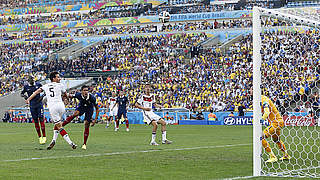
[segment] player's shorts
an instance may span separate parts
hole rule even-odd
[[[152,121],[156,121],[157,122],[161,119],[163,119],[158,115],[156,114],[152,111],[143,111],[144,122],[148,123],[146,124],[151,124]]]
[[[111,110],[109,112],[109,116],[117,116],[118,112],[118,108],[114,108],[112,111],[112,109],[108,109]]]
[[[82,106],[78,106],[76,109],[76,111],[79,111],[79,116],[83,116],[81,115],[85,114],[84,120],[91,122],[92,120],[93,112],[93,108],[84,107]]]
[[[51,118],[54,124],[56,124],[60,122],[61,122],[62,117],[65,112],[65,106],[63,102],[59,102],[52,104],[48,104],[48,108],[50,113]]]
[[[124,109],[119,109],[117,114],[117,118],[120,119],[121,119],[122,115],[124,117],[122,118],[127,118],[127,110],[126,109],[122,110]]]
[[[34,121],[34,122],[38,123],[40,118],[40,121],[43,121],[43,106],[39,106],[37,107],[30,107],[30,110],[32,118]]]
[[[285,127],[284,126],[284,122],[281,118],[281,120],[278,120],[278,122],[275,122],[273,123],[265,129],[264,129],[263,133],[266,138],[270,137],[270,136],[274,138],[276,138],[280,137],[281,132],[281,128]]]

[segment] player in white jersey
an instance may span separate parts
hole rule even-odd
[[[51,72],[49,76],[49,77],[51,81],[50,83],[46,84],[35,91],[26,101],[26,103],[29,103],[31,99],[32,99],[38,94],[44,91],[46,95],[47,99],[47,103],[50,114],[52,120],[55,125],[54,128],[53,139],[49,146],[46,148],[49,150],[53,148],[56,142],[59,132],[63,138],[70,144],[73,149],[77,149],[77,145],[73,143],[70,139],[68,134],[64,129],[62,126],[62,120],[61,122],[62,117],[65,112],[65,106],[62,97],[68,97],[64,86],[60,81],[61,79],[58,72]]]
[[[115,92],[112,92],[112,96],[108,99],[108,103],[107,107],[109,110],[109,116],[107,120],[107,124],[106,128],[110,127],[109,126],[109,122],[110,124],[112,120],[117,120],[116,119],[117,113],[118,113],[118,109],[116,101],[117,100],[117,96]],[[116,123],[114,123],[115,125],[115,129],[116,127]],[[115,119],[114,118],[115,116]]]
[[[153,126],[152,131],[152,137],[150,145],[158,145],[155,140],[156,140],[156,133],[158,125],[159,124],[161,124],[162,136],[162,144],[170,144],[173,142],[166,139],[166,123],[163,118],[153,112],[152,108],[153,104],[155,107],[162,108],[161,105],[157,104],[156,104],[154,95],[152,95],[150,94],[151,88],[149,84],[148,84],[146,85],[145,86],[145,94],[142,94],[138,100],[135,105],[136,107],[143,110],[143,113],[144,121],[148,124]]]

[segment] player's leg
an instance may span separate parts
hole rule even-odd
[[[106,123],[106,127],[104,128],[108,128],[110,124],[111,117],[110,114],[108,118],[107,116]]]
[[[123,114],[123,118],[125,119],[126,127],[126,131],[129,132],[129,122],[127,117],[127,113],[126,110]]]
[[[156,143],[156,134],[157,128],[158,126],[156,121],[152,120],[151,123],[152,127],[153,125],[152,130],[152,136],[151,140],[150,145],[160,145]],[[150,120],[149,121],[150,123]]]
[[[268,126],[263,132],[262,136],[261,137],[262,145],[266,151],[269,155],[269,159],[265,162],[271,162],[269,163],[276,162],[277,160],[277,158],[273,152],[270,146],[270,145],[266,139],[270,137],[274,132],[274,128],[272,126]]]
[[[35,128],[38,135],[40,145],[41,144],[43,144],[42,141],[41,133],[39,123],[39,118],[37,108],[30,108],[30,113],[31,111],[32,118],[34,122]]]
[[[77,145],[74,144],[71,140],[68,134],[64,129],[62,125],[61,119],[63,114],[65,113],[65,109],[64,104],[60,104],[62,105],[57,105],[49,109],[50,113],[50,114],[55,125],[55,128],[65,140],[73,149],[76,149]],[[50,144],[47,148],[48,150],[52,149],[55,144],[56,137],[55,139],[54,137],[52,141]],[[54,135],[55,137],[55,134]]]
[[[161,119],[156,122],[159,124],[161,124],[162,138],[162,144],[172,144],[172,141],[168,140],[166,137],[166,121],[165,123],[164,119],[161,118]]]
[[[74,113],[72,114],[74,115],[72,115],[68,117],[67,117],[65,121],[63,121],[62,125],[63,127],[68,124],[76,117],[80,115],[80,110],[78,109],[76,109]]]
[[[291,158],[288,153],[286,147],[283,142],[280,138],[281,133],[281,129],[280,127],[276,127],[275,134],[272,135],[272,137],[273,141],[277,144],[278,148],[283,152],[283,157],[280,158],[280,160],[289,160]]]
[[[82,149],[86,150],[86,146],[87,140],[89,136],[90,121],[86,120],[84,122],[85,131],[84,129],[84,141],[82,147]]]
[[[89,129],[91,121],[91,119],[93,115],[93,109],[89,110],[88,109],[85,113],[84,124],[85,128],[84,133],[84,140],[83,144],[82,149],[86,149],[86,146],[87,140],[89,136]]]
[[[46,142],[46,137],[45,124],[43,114],[43,108],[42,106],[38,108],[38,114],[40,122],[41,129],[42,135],[42,143],[45,144]]]
[[[116,117],[116,126],[115,131],[118,131],[119,129],[119,124],[121,117],[122,114],[120,110],[119,109]]]

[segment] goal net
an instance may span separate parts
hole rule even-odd
[[[291,9],[273,10],[255,7],[253,11],[253,98],[254,120],[253,134],[254,158],[254,176],[310,177],[320,178],[320,140],[319,113],[319,100],[320,82],[319,78],[320,70],[320,39],[319,30],[320,24],[318,10],[315,8]],[[267,120],[271,125],[266,124]]]

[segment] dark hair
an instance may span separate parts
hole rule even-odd
[[[213,109],[210,109],[210,113],[213,113]]]
[[[89,88],[89,86],[85,85],[84,84],[81,88],[81,91],[86,88],[90,89]]]
[[[56,71],[54,71],[50,73],[49,78],[52,82],[53,80],[56,76],[58,74],[60,74]]]

